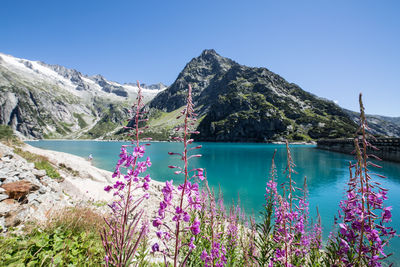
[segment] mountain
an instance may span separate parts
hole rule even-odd
[[[193,59],[188,63],[171,86],[157,95],[149,104],[152,116],[148,124],[153,130],[153,134],[159,137],[170,135],[172,128],[181,122],[175,118],[184,107],[188,84],[192,84],[193,92],[193,99],[199,118],[197,125],[200,135],[194,138],[201,141],[256,142],[273,141],[279,141],[286,138],[296,141],[302,141],[323,138],[351,137],[356,129],[356,124],[343,109],[331,101],[325,100],[303,90],[295,84],[288,82],[278,75],[265,68],[259,68],[243,66],[230,59],[221,56],[213,50],[204,50],[200,56]]]
[[[180,73],[174,83],[168,87],[161,83],[150,85],[142,84],[144,99],[150,109],[149,131],[147,134],[157,140],[167,140],[175,127],[183,122],[176,118],[185,106],[188,83],[193,87],[193,99],[199,119],[196,125],[201,134],[195,138],[204,141],[255,142],[280,141],[286,138],[295,141],[306,141],[321,138],[350,137],[355,131],[358,120],[358,113],[342,109],[333,102],[316,96],[305,91],[265,68],[254,68],[241,65],[230,59],[221,56],[213,50],[204,50],[199,57],[193,58]],[[108,80],[101,75],[87,76],[76,70],[57,65],[50,65],[42,62],[23,59],[0,53],[0,124],[10,125],[19,135],[31,138],[59,138],[122,139],[123,126],[129,117],[129,110],[136,98],[138,89],[136,84],[128,83],[122,84]],[[389,136],[400,136],[400,119],[368,114],[367,118],[374,134]]]
[[[74,69],[69,69],[59,65],[50,65],[42,62],[23,59],[0,53],[0,124],[7,124],[23,136],[30,138],[110,138],[122,125],[128,118],[128,112],[136,97],[138,89],[135,84],[120,84],[116,82],[109,81],[101,75],[87,76]],[[150,85],[143,89],[144,101],[148,102],[161,91],[165,89],[165,84]]]
[[[369,128],[371,133],[377,136],[400,137],[400,117],[390,117],[377,115],[373,115],[367,114],[366,117]],[[360,113],[344,109],[347,114],[349,115],[351,119],[357,123],[359,122]]]

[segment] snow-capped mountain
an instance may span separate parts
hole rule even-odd
[[[137,96],[138,88],[136,84],[120,84],[116,82],[109,81],[100,75],[88,76],[74,69],[69,69],[59,65],[50,65],[42,62],[23,59],[0,53],[0,123],[10,125],[23,135],[31,138],[54,137],[68,137],[75,138],[79,137],[96,138],[108,137],[121,126],[128,117],[128,110]],[[162,83],[154,85],[144,86],[142,90],[145,102],[149,101],[166,88]]]

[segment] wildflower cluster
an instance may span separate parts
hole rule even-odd
[[[223,243],[223,222],[225,218],[223,208],[223,206],[218,209],[217,204],[215,200],[214,194],[208,186],[207,179],[205,182],[207,192],[203,191],[203,203],[201,211],[201,216],[203,223],[206,235],[202,234],[203,242],[203,249],[201,253],[200,257],[204,264],[204,266],[218,266],[216,267],[224,266],[227,262],[226,256],[226,251],[225,247]]]
[[[196,119],[192,99],[192,90],[189,85],[186,106],[178,118],[183,117],[183,125],[175,129],[180,135],[172,139],[183,143],[183,152],[168,152],[172,156],[178,156],[182,161],[182,166],[168,166],[177,175],[183,175],[183,183],[175,186],[172,180],[166,181],[161,191],[162,197],[157,212],[152,221],[157,240],[151,244],[152,255],[163,255],[165,266],[303,266],[381,266],[381,261],[391,255],[386,255],[384,250],[390,239],[397,234],[387,223],[391,221],[391,207],[384,206],[384,202],[387,198],[387,190],[371,179],[370,167],[380,167],[369,160],[373,156],[366,150],[373,147],[368,141],[366,131],[368,127],[365,120],[364,108],[360,97],[361,114],[359,135],[354,142],[358,162],[349,165],[350,175],[346,199],[340,202],[339,220],[336,220],[337,233],[332,232],[325,250],[322,250],[322,233],[321,220],[317,207],[317,218],[314,224],[309,214],[307,180],[305,176],[302,188],[298,188],[292,178],[295,166],[289,145],[286,140],[287,162],[286,181],[279,186],[277,182],[277,172],[275,164],[275,150],[272,160],[271,169],[265,192],[265,201],[262,222],[256,225],[254,218],[248,218],[240,205],[240,200],[226,211],[221,190],[217,200],[213,189],[209,189],[205,169],[189,167],[189,159],[201,157],[201,154],[191,154],[202,146],[194,145],[191,136],[199,133],[193,129]],[[140,224],[143,213],[139,206],[149,196],[147,192],[151,178],[144,173],[151,164],[150,158],[145,158],[145,146],[139,144],[139,134],[144,130],[140,126],[141,122],[145,122],[140,88],[138,84],[139,90],[138,100],[134,114],[134,141],[129,145],[122,146],[113,177],[117,179],[114,184],[106,187],[105,191],[112,192],[116,200],[110,205],[112,213],[110,218],[105,219],[107,226],[101,234],[106,254],[105,259],[106,266],[128,266],[133,263],[139,264],[144,261],[135,260],[135,253],[144,237],[149,231],[147,223]],[[139,254],[146,255],[147,242],[143,242],[144,252]],[[133,194],[138,189],[140,194]]]
[[[367,134],[368,126],[366,122],[363,103],[362,102],[362,96],[360,93],[360,127],[354,142],[357,162],[349,167],[350,172],[349,189],[348,188],[346,199],[340,202],[339,218],[340,222],[335,224],[339,226],[338,233],[334,236],[332,236],[328,245],[329,256],[327,262],[331,264],[342,262],[347,265],[357,265],[382,266],[380,262],[389,256],[385,254],[384,249],[388,243],[396,234],[392,227],[386,225],[391,219],[391,207],[385,207],[384,202],[387,198],[386,194],[387,189],[381,187],[379,183],[371,180],[370,166],[381,168],[369,160],[372,157],[378,160],[380,159],[368,153],[370,149],[375,149],[368,140],[368,137],[373,138]]]
[[[304,184],[302,189],[295,187],[295,183],[292,179],[292,173],[295,173],[294,169],[295,165],[293,161],[290,149],[286,140],[287,156],[287,165],[286,169],[288,184],[282,184],[283,190],[283,195],[278,194],[277,183],[275,182],[276,174],[274,160],[272,161],[271,178],[267,184],[266,191],[266,210],[264,222],[259,227],[259,238],[264,241],[258,245],[267,253],[259,258],[264,264],[269,260],[269,267],[275,264],[298,266],[305,264],[307,257],[311,249],[310,243],[312,236],[308,220],[309,214],[309,204],[307,199],[308,191],[307,193],[306,179],[304,179]],[[261,234],[268,234],[272,231],[271,222],[271,218],[274,214],[273,234],[271,238],[261,237]],[[321,235],[313,235],[314,243],[321,243]],[[303,192],[301,196],[295,196],[296,188],[299,192]],[[313,228],[321,228],[318,224]]]
[[[178,266],[179,256],[184,247],[188,247],[189,251],[183,259],[181,265],[185,265],[190,254],[195,247],[193,243],[194,239],[200,232],[200,222],[196,215],[196,210],[200,210],[201,206],[198,181],[204,180],[203,169],[199,168],[189,169],[189,159],[194,158],[201,157],[201,154],[189,155],[189,152],[201,148],[201,146],[190,147],[194,140],[189,138],[191,135],[199,133],[191,128],[195,125],[196,117],[193,106],[191,85],[189,85],[186,107],[178,118],[184,117],[184,124],[175,129],[178,133],[183,131],[182,136],[175,137],[172,139],[183,142],[184,148],[182,153],[169,152],[169,155],[176,155],[180,157],[183,162],[183,167],[177,166],[167,166],[172,169],[176,169],[174,173],[184,175],[184,180],[183,184],[179,184],[177,188],[174,187],[173,180],[167,181],[162,191],[163,195],[163,199],[160,203],[158,215],[153,222],[153,226],[157,228],[157,235],[164,248],[160,248],[159,244],[155,243],[152,248],[153,252],[161,251],[164,254],[165,264],[167,264],[167,256],[173,259],[174,266]],[[175,227],[171,227],[164,222],[168,213],[171,217]],[[189,241],[185,243],[182,242],[188,235],[191,236]],[[170,249],[170,242],[174,242],[174,250]]]
[[[123,145],[112,177],[116,179],[115,183],[104,188],[106,192],[113,193],[114,201],[109,206],[111,209],[111,217],[105,219],[106,225],[101,234],[102,243],[106,253],[105,258],[105,262],[106,266],[129,266],[134,260],[135,253],[141,240],[148,231],[148,226],[146,222],[139,226],[143,213],[142,209],[138,210],[143,200],[148,198],[149,194],[145,192],[149,189],[149,183],[151,179],[149,175],[142,177],[143,173],[152,165],[149,156],[144,160],[140,160],[144,157],[145,151],[145,147],[139,143],[139,137],[143,130],[139,125],[140,121],[145,121],[143,107],[143,99],[139,82],[138,83],[138,90],[137,103],[134,110],[134,127],[127,127],[133,129],[135,138],[130,145]],[[133,191],[141,190],[141,192],[134,195]]]

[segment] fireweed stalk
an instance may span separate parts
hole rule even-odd
[[[161,251],[164,255],[164,259],[165,265],[168,265],[166,256],[172,257],[174,266],[178,266],[181,252],[183,247],[188,247],[189,251],[187,255],[181,256],[182,259],[180,265],[184,267],[190,254],[195,247],[194,242],[195,238],[200,232],[200,222],[195,212],[201,208],[198,180],[204,180],[203,169],[197,168],[189,170],[188,162],[192,158],[201,157],[201,154],[189,155],[190,150],[200,149],[201,145],[193,147],[188,147],[194,140],[189,138],[191,135],[200,133],[192,129],[195,124],[196,119],[192,99],[192,89],[189,84],[186,107],[178,118],[184,117],[184,125],[175,129],[178,132],[183,132],[181,136],[172,138],[183,143],[184,149],[182,153],[169,152],[169,155],[177,155],[183,160],[183,168],[178,166],[167,166],[172,169],[176,169],[175,174],[184,174],[184,182],[176,188],[172,185],[173,181],[167,181],[165,186],[162,190],[164,198],[160,203],[160,207],[158,211],[158,215],[153,222],[153,226],[158,229],[157,236],[164,246],[162,250],[157,242],[152,247],[153,252]],[[173,215],[172,220],[176,224],[172,227],[165,223],[166,213]],[[183,243],[184,235],[191,235],[189,243]],[[173,249],[170,249],[171,240],[174,244]],[[177,197],[178,205],[174,207]]]
[[[389,256],[384,253],[384,248],[388,243],[396,234],[392,227],[384,225],[391,221],[391,207],[385,207],[383,203],[387,198],[387,189],[382,188],[378,182],[372,181],[369,166],[380,168],[381,167],[368,160],[371,158],[380,159],[375,156],[368,153],[368,149],[375,149],[367,138],[374,138],[368,135],[367,130],[369,129],[366,121],[361,93],[359,99],[360,107],[360,126],[354,141],[357,162],[349,167],[350,173],[349,188],[347,192],[347,198],[340,202],[339,218],[342,222],[338,224],[339,228],[338,233],[330,239],[328,246],[328,263],[333,264],[349,266],[382,266],[381,261],[385,259]],[[375,174],[378,176],[384,178],[383,176]],[[354,177],[352,170],[354,168]]]
[[[291,261],[290,258],[292,254],[292,244],[294,241],[293,225],[295,220],[297,219],[297,213],[292,210],[293,199],[294,189],[292,178],[293,168],[295,166],[292,160],[291,152],[287,141],[286,139],[287,162],[287,166],[285,171],[287,174],[287,178],[289,183],[288,196],[286,200],[285,193],[286,193],[285,184],[282,184],[284,196],[276,195],[276,203],[274,203],[275,209],[275,220],[274,233],[273,240],[280,245],[275,248],[274,258],[271,259],[270,265],[273,266],[272,264],[275,262],[279,262],[287,266],[289,265]]]
[[[321,257],[322,253],[321,254],[322,242],[322,233],[321,218],[319,212],[318,207],[316,207],[317,215],[317,222],[313,225],[309,238],[309,261],[315,264],[314,266],[320,266]]]
[[[210,189],[208,185],[206,178],[204,181],[207,191],[208,201],[205,201],[202,207],[202,212],[203,218],[202,223],[204,224],[205,232],[202,236],[204,248],[201,253],[200,258],[204,263],[204,267],[220,267],[224,266],[227,262],[226,256],[226,251],[225,247],[223,243],[223,225],[225,222],[225,217],[221,214],[216,206],[217,204],[215,200],[214,193]]]
[[[143,200],[148,198],[149,194],[145,192],[149,189],[150,176],[138,177],[142,174],[152,165],[149,157],[143,161],[139,160],[144,157],[145,150],[145,146],[140,144],[139,139],[140,135],[143,131],[143,128],[139,126],[141,122],[145,122],[143,107],[143,98],[139,82],[137,82],[138,88],[137,103],[132,108],[133,112],[134,127],[125,127],[132,130],[135,138],[132,140],[130,145],[123,145],[112,177],[117,179],[115,183],[104,188],[105,192],[113,192],[113,196],[117,199],[108,205],[111,209],[111,216],[108,218],[104,218],[106,226],[100,234],[103,246],[105,250],[105,266],[130,266],[134,261],[134,256],[143,237],[148,231],[148,224],[143,222],[139,228],[140,221],[144,211],[138,209]],[[143,194],[135,198],[132,193],[137,190],[141,190]]]
[[[274,243],[272,240],[271,235],[273,228],[272,220],[273,215],[274,203],[276,203],[277,189],[276,177],[277,177],[275,162],[276,148],[272,157],[271,168],[269,178],[270,179],[267,183],[265,198],[266,202],[264,209],[262,213],[263,221],[262,223],[257,224],[257,238],[255,242],[256,246],[258,250],[258,255],[255,256],[255,259],[260,266],[266,266],[270,260],[273,255],[274,247]]]
[[[298,197],[298,203],[295,207],[295,212],[296,218],[294,224],[294,241],[293,243],[294,247],[293,264],[300,265],[305,263],[305,259],[309,251],[310,237],[308,233],[306,232],[308,223],[309,211],[308,193],[307,186],[307,180],[305,176],[302,190],[299,188],[303,193],[302,195]]]
[[[309,256],[311,239],[316,244],[321,244],[321,234],[313,236],[308,231],[309,227],[308,194],[305,177],[303,188],[297,188],[297,192],[302,192],[302,195],[297,197],[294,193],[296,188],[294,187],[295,183],[292,179],[292,173],[296,173],[293,168],[295,167],[289,146],[286,140],[287,158],[287,166],[285,170],[288,181],[288,195],[286,198],[286,185],[283,183],[283,196],[279,195],[276,182],[274,181],[276,177],[275,165],[273,161],[271,172],[271,180],[267,183],[266,196],[267,206],[273,207],[273,211],[269,211],[270,216],[274,215],[275,220],[271,243],[264,245],[268,253],[269,266],[300,266],[305,264]],[[314,227],[315,231],[320,229],[320,223],[317,223]],[[262,260],[265,265],[266,260],[265,255],[257,260]],[[268,230],[267,225],[264,225],[262,229]],[[268,222],[268,216],[264,221]],[[261,240],[266,237],[262,237]]]

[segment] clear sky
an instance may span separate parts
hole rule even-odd
[[[337,101],[343,107],[354,110],[358,109],[358,92],[363,91],[367,113],[394,116],[400,116],[400,1],[338,0],[279,0],[245,1],[226,0],[177,1],[171,0],[157,1],[59,0],[43,1],[2,0],[0,6],[0,52],[23,58],[74,68],[88,75],[101,74],[108,79],[123,83],[138,80],[145,83],[161,82],[171,84],[188,61],[199,55],[203,49],[213,48],[220,54],[248,66],[265,67],[316,95]]]

